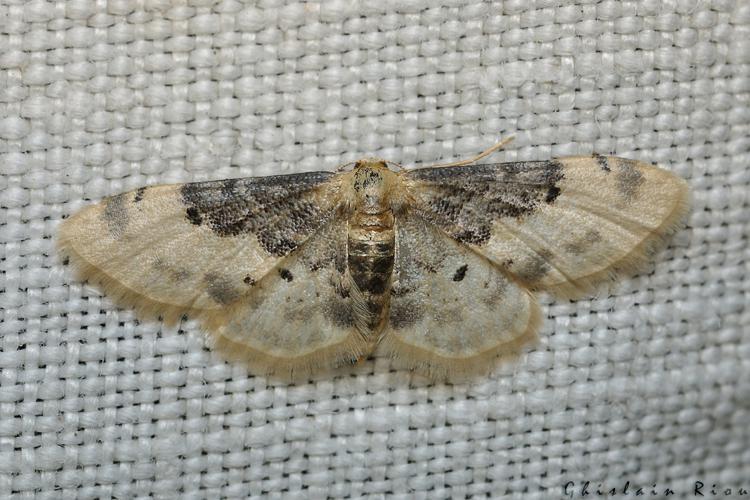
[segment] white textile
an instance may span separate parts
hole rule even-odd
[[[720,488],[750,488],[750,4],[747,0],[593,1],[529,0],[359,1],[119,0],[3,1],[0,7],[0,498],[361,498],[564,498],[584,498],[581,488],[629,488],[628,499],[637,486],[689,496],[697,481]],[[610,153],[657,163],[689,180],[693,194],[689,223],[643,274],[625,279],[597,299],[572,301],[542,298],[545,319],[536,345],[516,361],[463,385],[432,384],[391,368],[386,359],[365,362],[355,373],[291,385],[256,377],[210,352],[195,321],[171,328],[114,307],[107,296],[76,280],[57,255],[53,238],[62,217],[94,200],[144,185],[309,170],[328,170],[362,156],[379,156],[408,165],[469,157],[511,133],[517,139],[491,160],[542,159],[573,154]]]

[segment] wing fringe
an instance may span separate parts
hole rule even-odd
[[[295,357],[284,357],[274,356],[227,338],[214,328],[209,327],[217,320],[214,312],[205,320],[204,326],[209,333],[207,338],[209,346],[212,350],[220,354],[221,359],[227,359],[242,365],[252,374],[269,376],[285,382],[297,382],[312,377],[324,376],[329,372],[336,370],[336,374],[342,374],[338,369],[355,366],[364,356],[369,355],[369,345],[355,332],[346,336],[345,340],[337,344],[331,345],[304,355]]]

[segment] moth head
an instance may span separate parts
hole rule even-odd
[[[353,171],[353,187],[355,192],[360,193],[382,191],[387,178],[391,172],[384,161],[379,159],[363,159],[356,162]]]
[[[350,207],[359,207],[371,212],[378,212],[390,208],[394,191],[398,190],[399,181],[397,178],[398,174],[388,168],[387,164],[384,160],[375,158],[367,158],[356,162],[352,171],[347,177],[347,192],[346,196]]]

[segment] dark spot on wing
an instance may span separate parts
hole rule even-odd
[[[392,328],[396,330],[408,328],[421,320],[425,312],[422,305],[418,301],[404,298],[392,301],[390,311],[389,323]]]
[[[464,312],[465,308],[460,305],[455,305],[441,304],[440,306],[432,308],[430,311],[431,316],[437,323],[442,325],[453,324],[459,324],[464,322]],[[445,337],[441,338],[434,339],[439,343],[445,342],[448,338]],[[460,338],[460,336],[448,336],[452,338]],[[440,334],[440,332],[433,332],[435,333]]]
[[[555,186],[551,186],[548,190],[545,198],[545,202],[549,204],[554,202],[555,200],[559,195],[561,191],[559,187]]]
[[[325,257],[321,258],[317,258],[306,260],[307,266],[311,272],[315,272],[321,269],[325,268],[329,266],[333,260]]]
[[[551,269],[549,261],[552,255],[548,250],[541,250],[530,256],[529,259],[522,263],[521,268],[510,270],[527,283],[533,284],[545,276]]]
[[[186,217],[192,224],[197,225],[202,224],[203,220],[198,209],[194,207],[188,207],[186,210]]]
[[[591,244],[601,241],[602,237],[600,232],[594,229],[589,229],[591,230],[587,230],[584,236],[584,239],[586,243]]]
[[[294,278],[292,274],[288,269],[284,268],[280,268],[278,271],[281,278],[288,282],[289,282],[293,281],[293,277]]]
[[[303,242],[332,215],[332,208],[318,206],[317,189],[334,175],[326,172],[309,173],[184,184],[181,190],[182,199],[186,207],[186,218],[193,224],[200,225],[205,224],[220,237],[227,237],[250,233],[255,234],[261,246],[271,255],[283,256],[288,254]]]
[[[254,286],[256,282],[254,278],[252,276],[248,275],[246,275],[243,279],[243,281],[246,285],[250,286]]]
[[[605,171],[606,172],[610,172],[611,170],[609,166],[608,159],[607,157],[596,153],[593,154],[595,155],[593,155],[601,169]]]
[[[129,222],[129,216],[125,194],[120,194],[107,199],[104,210],[103,215],[109,231],[114,238],[120,238],[124,232]]]
[[[330,298],[322,303],[322,309],[323,317],[339,328],[349,328],[354,326],[355,322],[352,309],[348,291],[339,286],[334,285],[336,293],[334,295],[326,294]]]
[[[485,284],[485,291],[480,296],[481,301],[491,308],[501,302],[505,296],[508,285],[508,280],[500,272],[494,272],[487,282]]]
[[[206,273],[204,277],[204,281],[207,287],[206,289],[209,296],[216,302],[223,305],[228,305],[235,301],[240,297],[240,293],[232,284],[230,279],[226,276],[215,273]]]
[[[418,169],[408,173],[409,177],[423,182],[412,194],[422,203],[418,212],[427,220],[439,226],[458,241],[483,246],[492,236],[492,221],[499,218],[521,218],[535,211],[541,202],[552,203],[560,193],[559,183],[563,178],[563,166],[555,160],[538,162],[521,162],[453,167]]]
[[[453,276],[452,280],[455,282],[459,282],[463,280],[465,276],[468,269],[468,265],[464,264],[456,270],[454,275]]]
[[[179,282],[184,281],[191,276],[191,272],[185,268],[177,267],[171,265],[159,256],[157,256],[154,260],[152,264],[153,269],[166,278],[174,282]]]
[[[564,249],[568,252],[574,255],[580,255],[586,253],[591,247],[593,245],[601,240],[601,235],[597,230],[589,229],[580,237],[564,245]]]
[[[147,187],[141,187],[136,190],[134,197],[134,202],[137,203],[143,200],[143,198],[147,189]]]
[[[632,199],[635,195],[639,186],[644,182],[643,176],[636,166],[637,162],[625,159],[618,159],[617,164],[618,169],[617,174],[617,182],[618,188],[626,200]]]
[[[191,275],[191,273],[189,270],[182,268],[175,268],[172,276],[175,281],[179,282],[187,280]]]
[[[485,224],[472,228],[464,228],[457,231],[452,234],[455,239],[463,243],[475,244],[480,245],[488,241],[491,236],[491,229],[489,224]],[[433,268],[432,272],[435,272]]]
[[[62,264],[65,266],[69,265],[70,260],[69,256],[65,256],[62,260]]]

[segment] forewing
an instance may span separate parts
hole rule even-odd
[[[85,277],[100,282],[109,294],[141,309],[172,319],[187,311],[215,311],[227,307],[251,291],[253,286],[274,269],[278,262],[298,247],[334,216],[338,177],[328,173],[301,174],[150,187],[108,198],[77,213],[63,223],[60,232],[60,244]]]
[[[216,335],[217,347],[235,358],[248,361],[252,369],[289,376],[308,373],[317,368],[330,368],[353,363],[367,351],[367,345],[355,327],[352,293],[346,262],[347,223],[345,219],[333,219],[321,228],[300,247],[278,264],[275,269],[253,285],[252,292],[224,310],[209,314],[204,321],[206,328]]]
[[[588,157],[570,157],[552,161],[507,163],[413,170],[403,174],[419,213],[458,241],[467,244],[515,276],[532,289],[544,289],[567,297],[580,296],[602,281],[621,272],[634,270],[678,224],[687,211],[688,187],[683,180],[666,171],[644,163],[613,157],[592,156]]]
[[[389,324],[381,344],[383,349],[392,356],[401,360],[409,367],[440,377],[466,373],[484,369],[501,354],[515,352],[520,345],[532,338],[539,323],[538,305],[532,295],[485,258],[466,246],[449,237],[442,231],[419,216],[407,212],[396,219],[396,254],[391,299]]]

